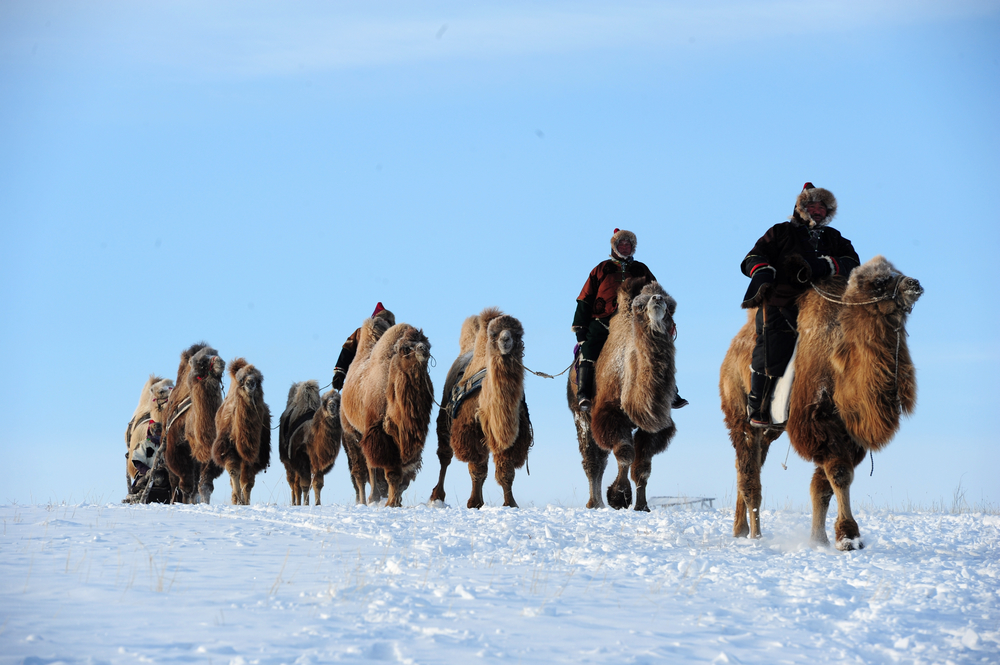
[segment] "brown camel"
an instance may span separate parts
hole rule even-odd
[[[590,413],[580,411],[576,391],[576,369],[571,370],[567,391],[569,407],[573,413],[584,470],[588,479],[590,494],[587,508],[604,508],[600,487],[610,451],[614,452],[618,465],[618,476],[607,489],[608,504],[615,509],[627,508],[632,502],[632,490],[628,476],[630,467],[635,487],[635,511],[649,511],[646,493],[653,455],[664,452],[677,431],[671,415],[671,405],[676,393],[675,375],[674,316],[677,302],[655,281],[649,283],[639,277],[624,281],[618,292],[618,312],[610,321],[609,336],[595,366],[595,395]]]
[[[375,469],[383,469],[388,487],[387,506],[401,506],[402,493],[420,469],[422,453],[429,425],[434,391],[427,369],[431,345],[422,331],[402,322],[385,331],[371,349],[368,357],[362,360],[361,346],[348,371],[343,391],[340,411],[345,440],[357,440],[371,477]],[[375,319],[367,319],[362,327],[362,342],[371,335]],[[359,481],[351,469],[357,490]],[[359,495],[364,496],[362,480]],[[372,476],[373,488],[377,479]]]
[[[215,464],[223,468],[229,473],[232,489],[232,505],[249,505],[256,475],[269,466],[271,449],[270,436],[270,411],[264,400],[261,372],[243,358],[236,358],[229,365],[230,389],[216,415],[215,422],[217,434],[212,447],[212,458]]]
[[[155,450],[147,441],[153,425],[158,422],[162,427],[165,406],[174,385],[174,381],[151,374],[141,390],[139,402],[127,427],[125,435],[126,445],[126,463],[127,483],[129,492],[133,491],[136,480],[151,467]]]
[[[799,456],[816,464],[810,488],[813,512],[811,539],[816,545],[829,545],[825,524],[831,496],[837,496],[838,515],[834,526],[837,549],[850,550],[863,547],[858,526],[852,514],[849,492],[856,466],[870,453],[886,446],[898,430],[900,415],[912,413],[916,396],[915,371],[909,354],[904,326],[908,314],[923,291],[918,281],[900,274],[884,257],[878,256],[851,272],[850,278],[832,277],[799,296],[798,337],[787,423],[763,429],[750,427],[747,416],[747,395],[750,383],[750,358],[755,338],[753,309],[748,312],[749,319],[735,337],[722,364],[720,382],[722,408],[736,454],[737,496],[733,535],[760,538],[761,470],[770,444],[785,430]]]
[[[438,444],[437,454],[440,465],[439,478],[438,483],[432,491],[430,501],[444,501],[446,496],[444,485],[447,470],[454,455],[451,445],[451,433],[452,419],[448,405],[455,385],[461,377],[471,359],[476,339],[481,323],[479,315],[474,315],[466,318],[461,327],[459,343],[459,355],[453,363],[447,375],[442,398],[442,402],[445,406],[439,409],[436,425]]]
[[[307,443],[311,433],[311,422],[321,406],[318,382],[313,379],[292,384],[289,391],[286,407],[279,420],[279,457],[286,470],[286,477],[291,491],[292,505],[309,505],[308,493],[311,482],[311,470]]]
[[[445,500],[444,478],[452,453],[461,461],[468,463],[472,484],[472,492],[466,507],[479,509],[484,505],[483,486],[488,473],[488,464],[491,452],[494,460],[496,481],[504,490],[504,506],[517,507],[512,491],[515,471],[525,465],[533,437],[527,405],[524,398],[523,327],[517,319],[492,307],[483,310],[477,318],[478,324],[467,319],[463,326],[459,357],[452,366],[447,377],[438,420],[438,455],[441,465],[438,484],[432,492],[431,500]],[[476,336],[470,352],[466,350],[468,334],[474,330]]]
[[[217,351],[203,343],[193,345],[182,353],[177,382],[166,407],[166,462],[180,495],[180,500],[185,503],[203,502],[209,503],[215,480],[223,470],[213,462],[211,453],[216,434],[215,416],[222,402],[222,377],[226,366]]]
[[[341,448],[342,428],[340,417],[341,394],[335,390],[329,390],[322,396],[321,405],[308,425],[307,450],[312,476],[312,483],[315,499],[315,505],[321,505],[321,492],[325,482],[325,476],[333,467]]]

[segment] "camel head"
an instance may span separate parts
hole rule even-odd
[[[673,329],[672,317],[676,309],[676,302],[670,295],[665,292],[658,282],[654,281],[643,286],[641,291],[634,298],[631,303],[631,311],[635,320],[642,321],[654,332],[660,334],[666,334]]]
[[[409,328],[396,342],[394,349],[394,353],[407,357],[412,355],[421,365],[425,365],[430,357],[430,344],[428,340],[421,330],[413,328]]]
[[[193,355],[189,361],[192,379],[196,381],[201,381],[207,378],[213,378],[220,381],[225,371],[225,361],[220,358],[217,351],[213,348],[206,346]]]
[[[169,379],[163,379],[150,386],[149,390],[152,398],[157,407],[161,409],[164,407],[174,386],[174,381]]]
[[[512,356],[519,359],[523,353],[523,328],[517,319],[508,315],[500,315],[490,321],[487,328],[488,344],[488,354],[496,353],[502,356]]]
[[[235,391],[245,401],[252,402],[262,395],[262,384],[263,380],[262,373],[253,365],[248,363],[243,357],[234,359],[230,364],[229,371],[232,381],[230,389],[231,393]]]
[[[339,423],[341,395],[337,390],[331,390],[323,395],[321,402],[321,409],[325,418],[335,421]]]
[[[843,298],[844,303],[873,305],[880,314],[887,316],[894,314],[907,315],[924,291],[918,280],[904,275],[882,256],[876,256],[851,272]]]

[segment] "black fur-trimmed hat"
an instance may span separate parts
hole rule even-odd
[[[815,187],[812,182],[806,182],[796,200],[795,209],[795,214],[802,222],[811,227],[827,225],[835,216],[837,209],[837,200],[829,190]],[[816,202],[823,203],[827,210],[827,217],[821,222],[814,222],[807,211],[807,205]]]
[[[617,251],[617,244],[623,240],[628,240],[632,247],[632,253],[628,256],[634,257],[637,247],[637,241],[636,236],[633,232],[616,228],[611,239],[611,245],[613,256],[621,258],[630,258],[621,256]]]

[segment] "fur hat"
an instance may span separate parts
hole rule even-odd
[[[385,308],[381,302],[378,302],[371,318],[382,318],[389,322],[390,326],[395,325],[395,318],[393,313]]]
[[[611,239],[612,256],[624,259],[634,257],[637,246],[637,240],[635,234],[630,231],[616,228]],[[627,240],[632,245],[632,253],[628,256],[621,256],[617,250],[617,244],[623,240]]]
[[[793,216],[798,218],[801,222],[810,227],[817,226],[823,226],[829,223],[835,215],[837,210],[837,202],[833,194],[828,190],[816,187],[810,182],[806,182],[796,200]],[[817,202],[824,204],[827,210],[827,217],[820,222],[815,222],[810,216],[806,207],[811,203]]]

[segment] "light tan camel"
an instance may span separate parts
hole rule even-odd
[[[653,455],[665,451],[676,432],[671,406],[676,393],[675,375],[674,314],[677,302],[655,281],[647,283],[643,279],[631,278],[623,283],[618,292],[618,313],[611,318],[609,336],[595,366],[595,395],[590,413],[580,411],[576,391],[576,370],[571,371],[567,389],[569,408],[573,412],[584,471],[587,475],[590,493],[587,508],[605,507],[600,490],[609,452],[614,452],[618,465],[617,477],[607,489],[608,505],[619,510],[632,505],[632,490],[629,480],[629,469],[635,484],[635,510],[649,511],[646,493]]]

